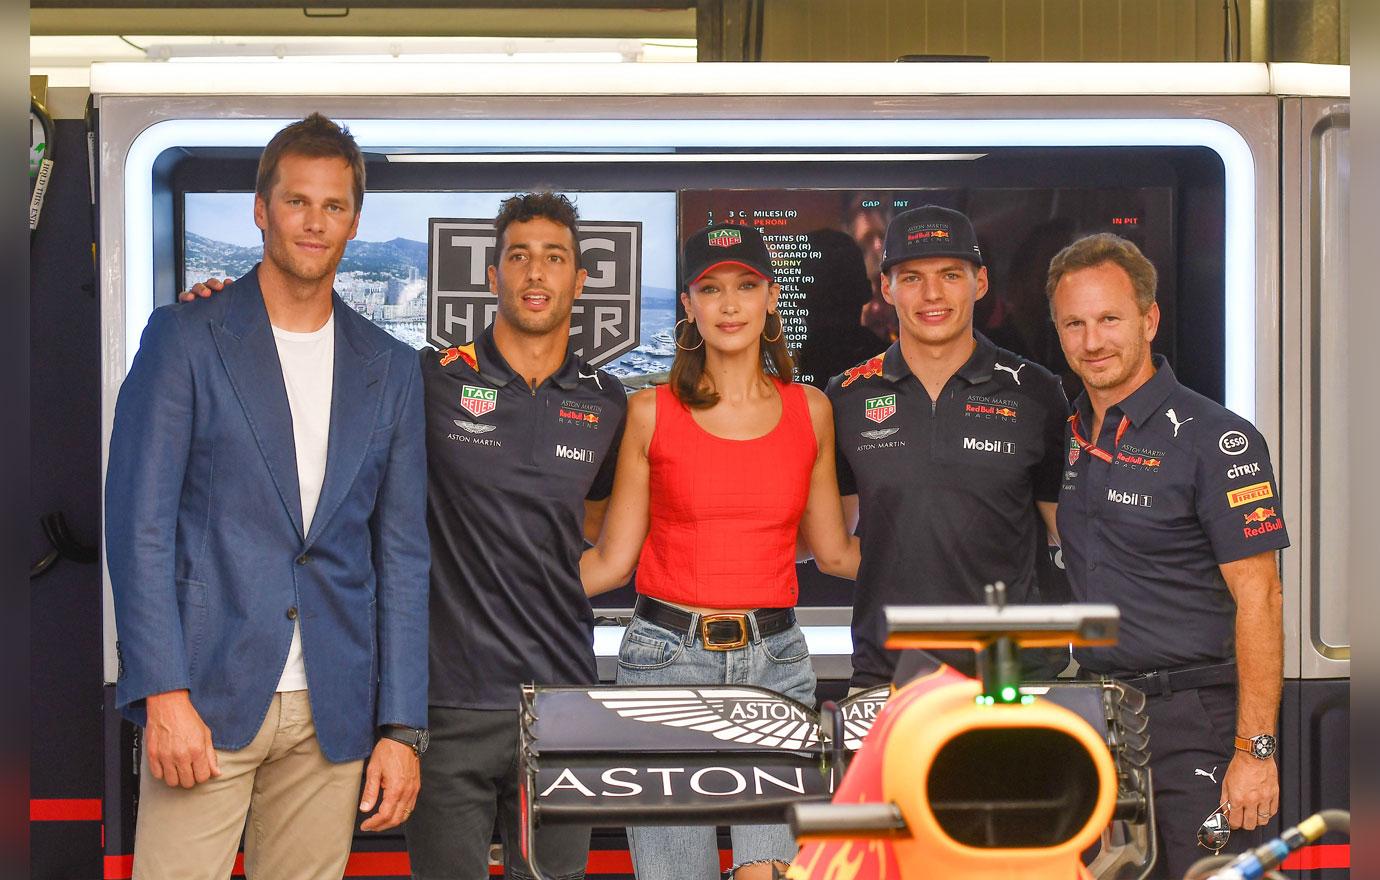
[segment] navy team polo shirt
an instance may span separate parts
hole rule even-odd
[[[840,493],[859,495],[859,530],[862,556],[852,618],[854,687],[890,682],[899,652],[885,650],[884,606],[891,604],[981,604],[985,584],[1004,580],[1009,603],[1037,602],[1038,501],[1057,501],[1068,407],[1060,384],[1051,372],[976,335],[977,348],[934,400],[910,370],[897,342],[881,355],[832,379],[827,391],[833,405]]]
[[[569,353],[561,368],[534,390],[501,358],[489,327],[472,346],[420,352],[427,413],[428,515],[432,554],[430,608],[430,704],[471,709],[517,709],[521,684],[578,685],[598,683],[593,646],[593,615],[579,578],[578,563],[583,548],[584,501],[608,498],[627,408],[626,392],[618,378],[589,368]]]
[[[1076,601],[1117,604],[1121,613],[1118,644],[1108,648],[1075,648],[1079,665],[1095,672],[1120,676],[1222,662],[1233,658],[1235,605],[1218,565],[1289,546],[1268,449],[1253,425],[1215,402],[1179,384],[1163,356],[1156,356],[1156,375],[1120,403],[1109,408],[1095,445],[1089,437],[1093,416],[1086,392],[1077,399],[1067,446],[1067,460],[1057,517],[1066,568]]]

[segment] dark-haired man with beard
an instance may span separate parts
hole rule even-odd
[[[627,407],[626,391],[618,378],[587,366],[570,351],[571,313],[587,275],[580,265],[576,208],[562,195],[538,192],[508,198],[495,221],[496,245],[487,279],[498,306],[494,323],[469,345],[420,352],[426,411],[427,519],[432,551],[430,615],[430,741],[421,762],[422,793],[405,828],[413,875],[418,880],[479,880],[488,876],[488,849],[496,826],[504,843],[506,877],[529,878],[520,849],[517,757],[520,686],[597,684],[592,614],[577,568],[587,532],[596,537],[610,490]],[[583,877],[588,855],[589,829],[551,825],[540,830],[535,849],[548,876],[565,880]],[[208,295],[219,283],[194,287],[193,294]]]
[[[586,366],[569,349],[571,311],[587,275],[580,266],[576,209],[564,196],[534,192],[505,201],[496,220],[497,243],[487,279],[499,305],[494,322],[473,344],[421,355],[427,404],[428,522],[432,540],[430,750],[421,764],[424,793],[406,829],[414,876],[420,880],[486,877],[490,831],[497,817],[510,878],[529,877],[519,851],[517,748],[520,685],[587,685],[598,683],[593,647],[593,615],[577,571],[587,520],[594,531],[608,499],[628,401],[617,378]],[[536,850],[545,871],[553,878],[582,878],[588,854],[589,829],[548,825],[539,831]]]

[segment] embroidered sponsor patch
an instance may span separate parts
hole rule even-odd
[[[845,378],[840,386],[845,388],[857,380],[881,376],[883,372],[884,355],[878,355],[863,363],[847,369],[844,374]]]
[[[742,243],[742,234],[737,230],[726,229],[724,230],[717,230],[709,233],[708,238],[708,245],[716,247],[731,247]]]
[[[1270,482],[1261,482],[1227,492],[1226,495],[1229,505],[1234,508],[1269,499],[1274,497]]]
[[[897,412],[896,399],[895,393],[866,399],[864,415],[867,419],[876,423],[884,422]]]
[[[478,366],[473,343],[460,346],[453,346],[441,352],[440,365],[446,367],[458,359],[463,359],[468,366],[477,371]]]
[[[497,395],[497,390],[464,384],[462,388],[462,394],[460,404],[462,408],[476,417],[482,417],[496,409]]]

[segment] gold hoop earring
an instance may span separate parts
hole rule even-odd
[[[775,312],[769,312],[767,317],[776,317],[778,321],[778,333],[773,337],[767,337],[765,327],[762,334],[763,340],[769,343],[774,343],[778,341],[782,338],[784,331],[784,324],[781,320],[779,314]]]
[[[694,329],[694,324],[687,319],[683,318],[676,322],[673,334],[677,348],[684,351],[693,351],[698,349],[704,345],[704,339],[702,335],[698,345],[688,347],[682,344],[681,340],[683,335],[679,327],[683,323],[689,324],[689,329]]]

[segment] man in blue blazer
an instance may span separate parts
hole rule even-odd
[[[133,872],[136,878],[226,878],[242,832],[249,878],[340,878],[348,859],[357,810],[380,809],[362,827],[381,831],[407,819],[419,789],[418,756],[427,744],[428,549],[423,395],[417,355],[347,307],[332,289],[336,267],[357,230],[364,186],[364,159],[349,133],[316,113],[276,134],[260,159],[254,211],[264,242],[263,262],[219,297],[160,308],[153,313],[118,399],[107,470],[106,548],[119,640],[118,706],[145,733]],[[360,799],[361,766],[368,757],[364,791]]]

